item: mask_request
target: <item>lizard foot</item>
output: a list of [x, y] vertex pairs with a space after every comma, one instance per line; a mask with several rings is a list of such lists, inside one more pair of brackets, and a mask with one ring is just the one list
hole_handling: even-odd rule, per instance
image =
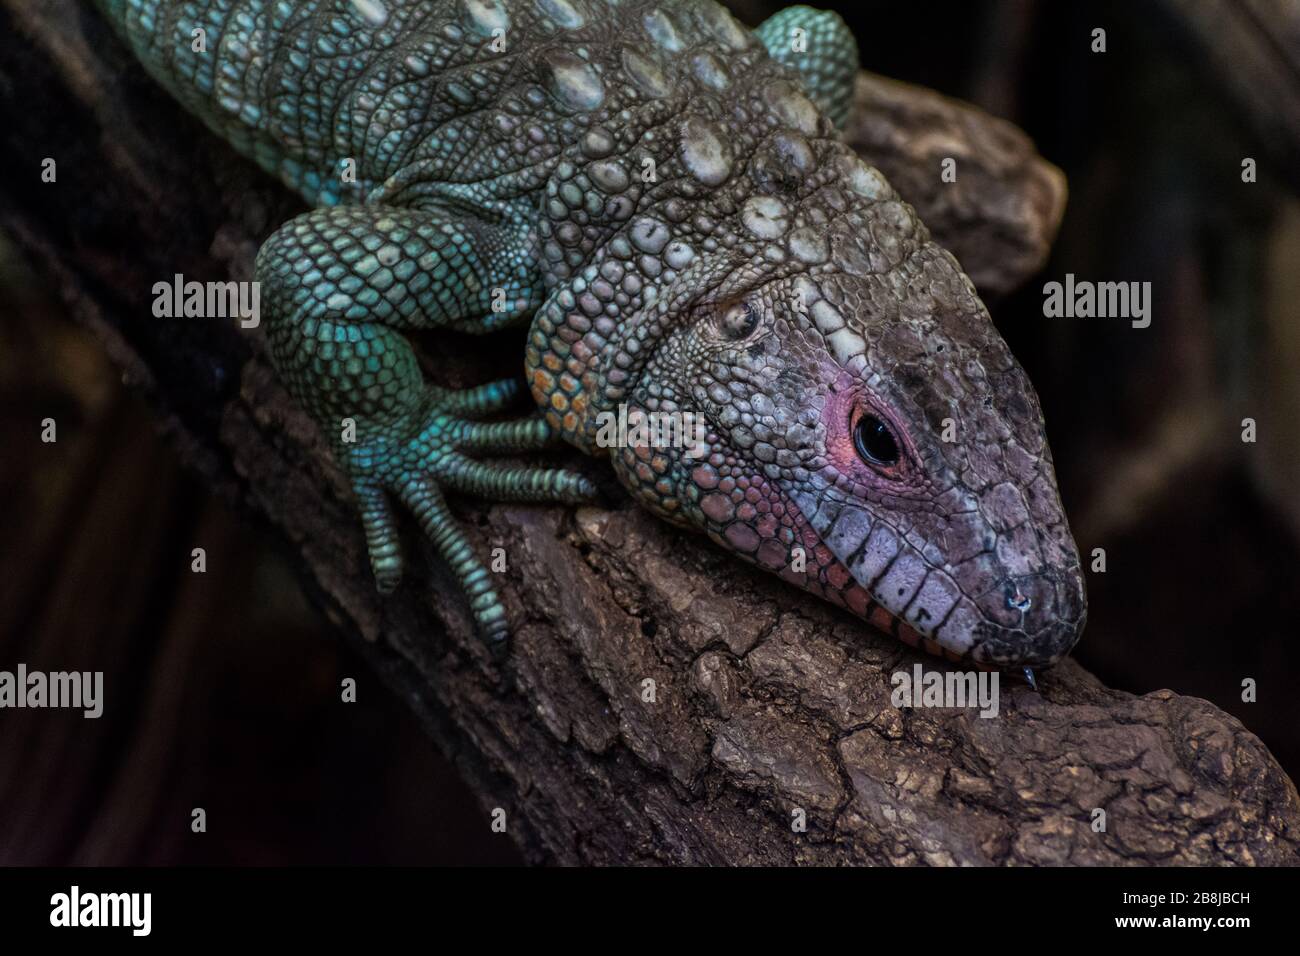
[[475, 421], [509, 406], [522, 390], [519, 381], [506, 380], [462, 391], [428, 387], [415, 420], [382, 429], [358, 427], [358, 441], [335, 446], [349, 473], [359, 504], [374, 578], [381, 593], [391, 593], [400, 583], [404, 564], [393, 506], [394, 499], [413, 513], [422, 529], [451, 568], [468, 599], [476, 627], [489, 646], [500, 645], [509, 634], [504, 606], [492, 585], [490, 574], [453, 518], [443, 494], [449, 490], [498, 501], [580, 503], [596, 499], [596, 486], [587, 478], [572, 471], [479, 461], [470, 456], [485, 453], [515, 453], [536, 450], [555, 444], [558, 434], [539, 416], [500, 422]]

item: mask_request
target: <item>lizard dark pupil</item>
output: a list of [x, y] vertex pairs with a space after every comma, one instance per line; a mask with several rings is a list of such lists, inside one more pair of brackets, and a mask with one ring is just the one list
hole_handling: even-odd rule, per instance
[[871, 415], [864, 415], [859, 421], [854, 431], [855, 446], [858, 453], [868, 463], [886, 466], [896, 464], [899, 458], [899, 448], [889, 428], [879, 419]]
[[728, 309], [723, 318], [723, 330], [726, 337], [732, 340], [738, 340], [746, 338], [754, 331], [758, 320], [757, 311], [748, 303], [738, 303]]

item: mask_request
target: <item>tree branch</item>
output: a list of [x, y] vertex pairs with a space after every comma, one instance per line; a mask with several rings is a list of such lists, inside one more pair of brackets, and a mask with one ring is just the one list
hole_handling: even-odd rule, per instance
[[[62, 289], [72, 312], [96, 332], [193, 463], [215, 487], [281, 531], [321, 609], [415, 710], [488, 807], [506, 809], [509, 830], [531, 859], [572, 863], [1297, 863], [1300, 804], [1294, 787], [1259, 740], [1212, 704], [1163, 691], [1140, 697], [1108, 689], [1070, 660], [1044, 677], [1040, 695], [1006, 681], [998, 719], [935, 709], [899, 710], [890, 703], [890, 675], [923, 659], [859, 622], [624, 503], [608, 509], [563, 510], [456, 503], [479, 553], [503, 547], [510, 567], [499, 583], [515, 626], [511, 654], [494, 663], [471, 634], [466, 608], [447, 572], [407, 522], [411, 574], [396, 596], [382, 601], [372, 588], [360, 528], [344, 483], [314, 426], [290, 403], [263, 357], [260, 337], [214, 321], [153, 319], [151, 286], [179, 272], [198, 279], [247, 278], [257, 242], [298, 208], [295, 201], [206, 133], [146, 80], [93, 15], [60, 0], [33, 11], [25, 0], [0, 0], [0, 90], [9, 120], [0, 143], [9, 177], [0, 200], [0, 220]], [[1047, 247], [1063, 194], [1057, 177], [1019, 141], [1019, 159], [990, 171], [989, 191], [977, 195], [973, 151], [966, 199], [934, 199], [932, 227], [960, 245], [962, 234], [996, 236], [1021, 249], [1019, 272]], [[957, 147], [915, 145], [937, 108], [931, 96], [867, 77], [858, 93], [878, 105], [855, 128], [872, 161], [904, 163], [888, 173], [907, 196], [908, 170], [901, 157], [944, 155]], [[452, 385], [518, 371], [517, 340], [452, 339]], [[1009, 142], [1016, 133], [963, 107], [960, 121], [935, 119], [937, 129], [956, 123], [972, 141]], [[40, 160], [58, 159], [58, 184], [39, 184]], [[1094, 808], [1106, 810], [1105, 832], [1092, 831]], [[807, 833], [791, 831], [798, 809], [807, 817]]]

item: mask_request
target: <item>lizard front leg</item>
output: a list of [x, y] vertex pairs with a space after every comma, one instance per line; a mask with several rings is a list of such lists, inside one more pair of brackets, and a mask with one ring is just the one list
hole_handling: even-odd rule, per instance
[[[453, 490], [499, 500], [572, 503], [592, 499], [596, 487], [586, 478], [570, 471], [491, 464], [470, 456], [487, 452], [513, 453], [541, 448], [554, 442], [555, 432], [540, 418], [488, 423], [475, 420], [505, 409], [521, 391], [519, 382], [508, 380], [466, 390], [448, 390], [426, 383], [405, 332], [437, 326], [484, 332], [527, 316], [540, 298], [519, 229], [429, 210], [361, 206], [316, 209], [285, 224], [264, 243], [256, 260], [256, 277], [262, 285], [272, 363], [287, 386], [331, 438], [335, 455], [348, 473], [358, 501], [374, 575], [380, 591], [392, 591], [400, 580], [403, 563], [392, 505], [394, 499], [412, 511], [465, 590], [478, 628], [487, 641], [500, 641], [508, 633], [504, 610], [487, 572], [448, 510], [443, 492]], [[493, 312], [494, 296], [506, 308]]]

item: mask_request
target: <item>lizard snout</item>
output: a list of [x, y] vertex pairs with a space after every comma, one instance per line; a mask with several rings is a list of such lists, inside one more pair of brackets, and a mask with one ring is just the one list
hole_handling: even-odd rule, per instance
[[1006, 667], [1023, 666], [1038, 667], [1049, 666], [1068, 654], [1081, 635], [1086, 621], [1086, 594], [1082, 573], [1078, 567], [1052, 567], [1035, 574], [1008, 580], [1003, 586], [985, 593], [977, 602], [985, 617], [982, 625], [977, 625], [972, 636], [972, 656], [981, 662]]

